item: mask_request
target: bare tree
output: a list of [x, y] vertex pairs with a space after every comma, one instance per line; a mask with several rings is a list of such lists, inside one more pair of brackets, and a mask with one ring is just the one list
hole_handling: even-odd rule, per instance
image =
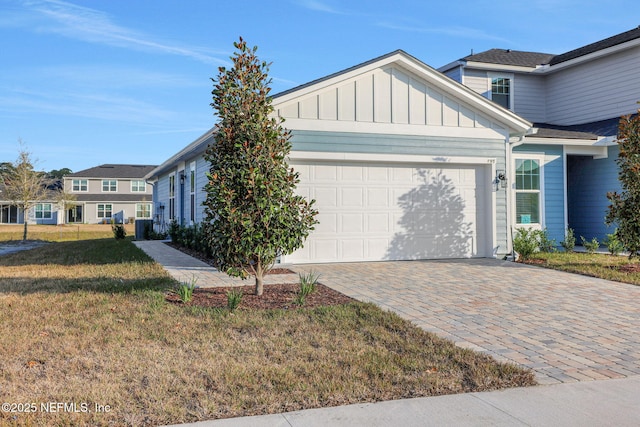
[[47, 199], [48, 193], [47, 187], [49, 182], [46, 173], [35, 171], [31, 154], [26, 148], [23, 142], [19, 139], [20, 145], [20, 149], [18, 159], [9, 167], [3, 168], [0, 177], [0, 182], [3, 188], [3, 197], [9, 200], [16, 206], [23, 211], [24, 219], [23, 218], [24, 225], [23, 240], [27, 240], [28, 224], [28, 213], [35, 205]]

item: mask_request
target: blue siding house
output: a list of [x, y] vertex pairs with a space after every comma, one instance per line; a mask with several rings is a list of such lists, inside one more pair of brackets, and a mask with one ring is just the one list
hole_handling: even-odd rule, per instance
[[[562, 241], [569, 226], [579, 236], [602, 239], [613, 230], [604, 225], [608, 191], [617, 190], [617, 123], [621, 115], [636, 113], [640, 91], [640, 27], [560, 55], [495, 49], [464, 57], [437, 70], [399, 50], [273, 96], [274, 116], [285, 119], [285, 126], [291, 131], [293, 148], [288, 162], [299, 174], [298, 193], [317, 202], [319, 224], [299, 251], [281, 256], [283, 262], [302, 263], [424, 259], [502, 256], [512, 251], [511, 234], [521, 227], [547, 230], [551, 239]], [[153, 186], [155, 225], [163, 229], [172, 219], [185, 226], [203, 221], [204, 188], [208, 166], [202, 155], [214, 138], [215, 126], [145, 176]]]

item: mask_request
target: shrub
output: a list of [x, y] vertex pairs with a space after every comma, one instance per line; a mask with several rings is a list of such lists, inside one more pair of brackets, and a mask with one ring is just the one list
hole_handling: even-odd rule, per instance
[[589, 254], [594, 254], [597, 250], [599, 248], [600, 244], [597, 238], [595, 236], [591, 241], [587, 241], [583, 236], [580, 236], [583, 245]]
[[243, 293], [241, 289], [232, 288], [226, 292], [227, 300], [227, 307], [232, 313], [237, 309], [241, 302], [243, 297]]
[[528, 260], [533, 254], [533, 253], [539, 250], [540, 244], [539, 231], [531, 229], [519, 228], [513, 240], [513, 245], [514, 249], [520, 256], [522, 260]]
[[622, 243], [618, 238], [617, 233], [617, 229], [614, 233], [608, 234], [604, 242], [608, 250], [611, 255], [618, 255], [624, 251], [624, 247]]
[[574, 251], [576, 239], [575, 240], [574, 230], [570, 228], [568, 228], [566, 233], [565, 240], [561, 242], [561, 246], [563, 247], [566, 252], [572, 252]]
[[304, 305], [307, 296], [315, 292], [316, 291], [319, 274], [312, 272], [307, 273], [299, 273], [300, 284], [300, 288], [294, 300], [294, 303], [301, 306]]
[[549, 239], [548, 232], [546, 228], [543, 230], [538, 232], [539, 242], [539, 251], [547, 253], [552, 253], [557, 251], [557, 244], [555, 239]]
[[193, 292], [196, 287], [196, 283], [197, 279], [193, 278], [190, 283], [183, 282], [177, 287], [176, 292], [183, 303], [186, 303], [192, 300]]
[[127, 234], [124, 225], [120, 224], [112, 224], [112, 229], [115, 239], [120, 240], [125, 239]]

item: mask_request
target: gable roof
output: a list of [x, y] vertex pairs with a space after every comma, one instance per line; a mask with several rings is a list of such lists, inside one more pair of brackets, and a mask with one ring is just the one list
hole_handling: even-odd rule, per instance
[[633, 29], [613, 36], [590, 44], [556, 56], [550, 61], [549, 65], [555, 65], [564, 62], [599, 51], [612, 47], [640, 38], [640, 26]]
[[495, 49], [495, 48], [476, 54], [472, 54], [462, 58], [462, 60], [474, 62], [519, 66], [535, 68], [537, 66], [547, 64], [554, 58], [553, 54], [533, 52], [519, 51], [508, 49]]
[[[389, 80], [385, 80], [392, 84], [398, 71], [398, 79], [410, 87], [414, 81], [426, 91], [436, 91], [444, 103], [449, 99], [459, 104], [460, 114], [474, 110], [501, 128], [508, 129], [510, 135], [521, 135], [530, 130], [532, 123], [491, 101], [476, 92], [443, 74], [403, 50], [394, 51], [343, 70], [279, 93], [273, 96], [273, 104], [278, 114], [285, 117], [287, 121], [308, 118], [302, 116], [303, 105], [296, 107], [294, 103], [314, 100], [306, 105], [313, 106], [317, 104], [315, 96], [330, 95], [340, 92], [338, 88], [353, 84], [355, 80], [374, 73], [386, 73]], [[344, 124], [350, 122], [358, 124], [374, 122], [382, 125], [383, 121], [369, 120], [341, 119], [334, 117], [334, 122]], [[353, 102], [358, 96], [349, 88], [344, 99]], [[382, 97], [383, 101], [392, 103], [393, 89]], [[406, 123], [408, 122], [396, 122], [387, 118], [384, 123], [393, 124]], [[339, 100], [332, 100], [327, 105], [341, 104]], [[331, 114], [336, 113], [334, 108]], [[443, 127], [451, 126], [447, 124]]]
[[463, 62], [467, 63], [471, 62], [533, 68], [544, 65], [548, 65], [547, 71], [552, 71], [553, 66], [560, 64], [630, 42], [640, 38], [640, 26], [630, 30], [558, 55], [546, 53], [519, 51], [508, 49], [492, 49], [464, 57], [457, 61], [439, 68], [440, 71], [446, 71]]
[[98, 166], [67, 175], [65, 177], [99, 178], [137, 178], [141, 179], [149, 172], [156, 167], [153, 165], [142, 165], [120, 164], [105, 164]]

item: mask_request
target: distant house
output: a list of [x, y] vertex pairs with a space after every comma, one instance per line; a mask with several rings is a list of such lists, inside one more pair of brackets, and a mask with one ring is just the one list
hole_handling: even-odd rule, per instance
[[145, 175], [156, 167], [151, 165], [105, 164], [64, 176], [64, 187], [66, 192], [75, 196], [76, 200], [72, 206], [67, 206], [64, 223], [102, 223], [114, 221], [120, 223], [127, 223], [135, 219], [151, 219], [153, 214], [153, 205], [152, 201], [153, 189], [144, 179]]
[[[606, 191], [618, 189], [616, 129], [619, 116], [635, 113], [640, 96], [640, 27], [561, 55], [494, 49], [462, 58], [436, 70], [401, 50], [396, 51], [273, 96], [274, 115], [285, 118], [292, 137], [291, 165], [300, 173], [299, 193], [316, 201], [319, 223], [300, 250], [282, 257], [283, 262], [305, 263], [424, 259], [500, 256], [511, 251], [511, 235], [520, 227], [547, 229], [551, 238], [561, 241], [568, 226], [579, 236], [603, 238], [612, 229], [605, 228]], [[207, 165], [202, 156], [215, 131], [215, 127], [146, 175], [153, 184], [157, 223], [160, 227], [174, 219], [185, 226], [202, 221]]]

